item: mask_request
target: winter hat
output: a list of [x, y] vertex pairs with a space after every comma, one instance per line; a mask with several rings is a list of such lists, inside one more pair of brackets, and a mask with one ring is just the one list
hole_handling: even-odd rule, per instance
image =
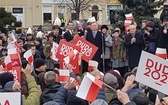
[[39, 31], [36, 36], [38, 38], [42, 38], [43, 37], [43, 33], [40, 31]]
[[120, 33], [119, 32], [119, 30], [115, 30], [114, 29], [113, 34], [116, 32]]
[[133, 97], [132, 101], [136, 103], [138, 105], [149, 105], [149, 99], [145, 93], [140, 92], [138, 93]]
[[116, 77], [115, 75], [114, 77], [114, 75], [110, 73], [106, 73], [104, 76], [104, 82], [109, 85], [113, 87], [115, 85], [119, 82], [118, 81]]
[[107, 102], [103, 101], [105, 100], [100, 99], [96, 99], [95, 101], [90, 104], [91, 105], [108, 105]]
[[102, 30], [103, 29], [109, 30], [108, 29], [107, 25], [102, 25], [101, 28], [101, 32]]
[[126, 74], [125, 72], [124, 79], [126, 82], [127, 77], [132, 75], [136, 76], [137, 75], [133, 72], [127, 72]]
[[36, 58], [38, 59], [35, 59], [34, 63], [34, 67], [35, 69], [40, 67], [46, 64], [44, 59], [40, 58]]
[[52, 101], [49, 101], [43, 104], [44, 105], [60, 105], [56, 102]]
[[147, 21], [146, 27], [154, 28], [154, 24], [155, 26], [154, 22], [150, 21], [148, 23]]
[[4, 87], [5, 88], [12, 88], [14, 83], [14, 81], [10, 81], [6, 83]]

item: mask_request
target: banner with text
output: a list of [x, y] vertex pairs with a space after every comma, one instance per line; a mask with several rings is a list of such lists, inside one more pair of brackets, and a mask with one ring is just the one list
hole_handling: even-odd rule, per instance
[[141, 56], [140, 61], [138, 66], [137, 75], [136, 73], [136, 78], [135, 80], [141, 83], [157, 90], [168, 95], [168, 88], [167, 90], [168, 84], [168, 61], [165, 60], [152, 54], [148, 53], [144, 51], [143, 50]]
[[82, 59], [86, 61], [86, 62], [90, 62], [88, 61], [91, 60], [97, 51], [98, 49], [99, 48], [86, 40], [79, 36], [77, 36], [73, 42], [75, 45], [80, 47], [81, 48], [80, 53], [82, 55]]

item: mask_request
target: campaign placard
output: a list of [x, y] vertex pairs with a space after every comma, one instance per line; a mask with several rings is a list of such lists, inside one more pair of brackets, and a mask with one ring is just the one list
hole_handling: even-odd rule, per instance
[[80, 51], [80, 47], [77, 46], [72, 43], [65, 41], [67, 40], [61, 39], [63, 40], [60, 40], [59, 46], [57, 50], [56, 57], [57, 58], [60, 60], [63, 60], [67, 55], [68, 57], [68, 52], [69, 52], [76, 49], [79, 53]]
[[138, 66], [137, 75], [136, 73], [136, 78], [135, 80], [141, 83], [157, 90], [168, 95], [168, 88], [167, 90], [168, 84], [168, 61], [165, 60], [152, 54], [148, 53], [144, 51], [143, 50], [141, 56], [140, 61]]
[[19, 92], [1, 92], [0, 95], [0, 105], [21, 105], [21, 93]]
[[97, 51], [98, 49], [99, 48], [86, 40], [79, 36], [77, 36], [73, 42], [75, 45], [80, 47], [81, 48], [80, 53], [82, 57], [82, 59], [86, 61], [86, 62], [90, 62], [88, 61], [91, 60]]

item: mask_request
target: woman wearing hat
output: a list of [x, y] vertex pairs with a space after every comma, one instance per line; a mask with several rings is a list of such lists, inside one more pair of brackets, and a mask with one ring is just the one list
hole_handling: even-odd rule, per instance
[[106, 73], [110, 68], [111, 70], [111, 62], [110, 58], [112, 43], [112, 37], [111, 36], [107, 34], [108, 29], [107, 25], [102, 25], [101, 27], [101, 31], [105, 39], [105, 53], [104, 57], [105, 61], [105, 69]]
[[145, 49], [146, 51], [153, 54], [155, 53], [158, 39], [158, 30], [156, 30], [156, 29], [153, 22], [152, 21], [148, 21], [150, 22], [147, 22], [146, 27], [144, 29], [144, 36], [145, 46], [146, 44]]

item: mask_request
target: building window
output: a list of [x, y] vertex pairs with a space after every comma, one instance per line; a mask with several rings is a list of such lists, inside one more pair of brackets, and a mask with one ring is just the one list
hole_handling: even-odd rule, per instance
[[115, 12], [116, 12], [122, 9], [122, 6], [120, 5], [107, 5], [107, 20], [110, 21], [114, 21], [112, 20], [115, 14]]
[[52, 6], [43, 6], [43, 22], [46, 23], [52, 23]]
[[65, 6], [58, 6], [58, 16], [61, 20], [62, 19], [64, 18]]
[[98, 19], [98, 14], [99, 10], [98, 6], [94, 5], [92, 8], [92, 18], [94, 16], [97, 21]]
[[12, 8], [12, 15], [16, 17], [16, 20], [21, 22], [24, 23], [23, 18], [23, 8]]

